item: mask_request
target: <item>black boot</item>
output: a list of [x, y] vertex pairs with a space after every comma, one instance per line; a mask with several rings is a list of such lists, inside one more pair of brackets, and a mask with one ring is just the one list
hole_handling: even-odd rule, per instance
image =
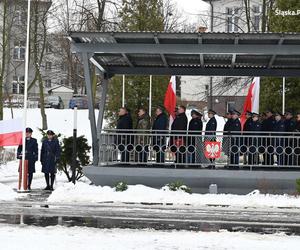
[[50, 190], [53, 191], [54, 190], [53, 187], [55, 179], [55, 174], [51, 174], [51, 181]]
[[47, 185], [45, 189], [43, 190], [50, 190], [49, 178], [49, 174], [45, 174], [47, 173], [43, 174], [45, 175], [46, 185]]
[[28, 188], [29, 192], [31, 189], [31, 185], [33, 177], [33, 173], [29, 173], [28, 176]]

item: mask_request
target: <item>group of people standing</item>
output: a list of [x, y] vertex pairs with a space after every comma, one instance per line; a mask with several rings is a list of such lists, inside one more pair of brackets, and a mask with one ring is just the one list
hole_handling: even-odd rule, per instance
[[[168, 146], [175, 157], [175, 163], [199, 163], [205, 165], [209, 168], [214, 168], [214, 158], [208, 159], [204, 157], [203, 150], [204, 141], [217, 141], [216, 131], [217, 127], [216, 112], [211, 109], [208, 112], [208, 121], [204, 128], [202, 120], [202, 114], [196, 110], [191, 111], [192, 118], [189, 122], [186, 113], [186, 107], [182, 105], [175, 109], [176, 115], [169, 132], [169, 122], [163, 107], [158, 106], [155, 111], [155, 117], [152, 124], [146, 109], [140, 108], [138, 112], [138, 118], [136, 126], [133, 126], [133, 121], [130, 112], [126, 107], [122, 107], [119, 112], [119, 118], [117, 124], [117, 133], [121, 133], [117, 140], [118, 148], [121, 153], [121, 162], [127, 162], [131, 161], [143, 163], [148, 161], [149, 151], [150, 144], [156, 153], [156, 163], [165, 163], [165, 152]], [[253, 166], [261, 164], [266, 165], [300, 165], [300, 157], [293, 154], [295, 148], [300, 146], [298, 139], [283, 137], [281, 136], [288, 136], [300, 131], [300, 115], [299, 113], [294, 121], [292, 112], [288, 111], [284, 114], [268, 110], [264, 113], [260, 114], [253, 112], [246, 112], [246, 120], [243, 125], [240, 119], [241, 113], [235, 109], [226, 113], [226, 122], [223, 129], [222, 144], [222, 150], [228, 157], [228, 164], [230, 168], [238, 168], [240, 163], [240, 156], [243, 155], [244, 165], [248, 165]], [[130, 158], [130, 153], [135, 148], [135, 154], [134, 158]], [[261, 154], [263, 159], [259, 159]], [[290, 154], [287, 149], [291, 150]]]
[[[138, 111], [138, 118], [136, 126], [134, 128], [132, 118], [129, 110], [125, 107], [120, 108], [119, 113], [119, 118], [117, 124], [117, 133], [123, 134], [119, 136], [117, 135], [116, 143], [118, 144], [118, 148], [121, 153], [121, 162], [130, 162], [130, 152], [133, 148], [133, 144], [136, 146], [135, 155], [136, 153], [135, 160], [142, 163], [148, 161], [149, 149], [150, 143], [153, 147], [153, 149], [156, 153], [156, 163], [165, 163], [165, 152], [168, 144], [175, 156], [175, 163], [191, 163], [200, 162], [199, 157], [203, 159], [197, 152], [200, 145], [198, 135], [202, 135], [203, 125], [202, 118], [202, 114], [196, 110], [192, 110], [191, 113], [192, 118], [189, 123], [186, 114], [186, 107], [182, 105], [175, 109], [176, 116], [171, 126], [170, 138], [165, 134], [169, 134], [169, 120], [162, 106], [158, 106], [155, 111], [155, 116], [152, 125], [147, 110], [141, 107]], [[212, 110], [208, 111], [209, 120], [205, 128], [205, 135], [211, 140], [216, 140], [217, 121], [214, 116], [215, 116], [216, 112]], [[133, 128], [136, 133], [141, 135], [133, 135]], [[183, 136], [188, 131], [189, 136]], [[151, 135], [146, 134], [151, 130]]]
[[[52, 130], [48, 130], [46, 134], [47, 134], [47, 138], [43, 140], [41, 149], [40, 154], [40, 159], [42, 166], [42, 172], [44, 173], [46, 184], [45, 190], [53, 191], [54, 182], [57, 169], [56, 167], [60, 159], [61, 149], [58, 140], [55, 135], [55, 134]], [[36, 139], [32, 137], [33, 130], [30, 127], [26, 128], [26, 133], [25, 158], [28, 162], [28, 190], [31, 190], [31, 187], [33, 176], [36, 170], [35, 168], [35, 164], [38, 160], [38, 144]], [[17, 150], [17, 158], [22, 160], [23, 149], [22, 145], [20, 145]]]

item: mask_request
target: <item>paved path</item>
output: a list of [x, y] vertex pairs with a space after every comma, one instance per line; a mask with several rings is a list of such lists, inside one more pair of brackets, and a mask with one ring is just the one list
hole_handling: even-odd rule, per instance
[[113, 203], [112, 202], [88, 204], [62, 203], [49, 203], [46, 200], [50, 193], [36, 190], [26, 197], [14, 202], [0, 202], [0, 223], [20, 224], [21, 223], [40, 226], [58, 225], [71, 226], [85, 226], [101, 228], [151, 228], [163, 230], [177, 229], [178, 230], [188, 230], [215, 231], [223, 229], [231, 231], [246, 231], [266, 233], [284, 232], [290, 234], [295, 234], [300, 235], [300, 209], [280, 208], [270, 208], [266, 209], [246, 208], [222, 207], [213, 205], [200, 207], [187, 206], [177, 206], [170, 204]]

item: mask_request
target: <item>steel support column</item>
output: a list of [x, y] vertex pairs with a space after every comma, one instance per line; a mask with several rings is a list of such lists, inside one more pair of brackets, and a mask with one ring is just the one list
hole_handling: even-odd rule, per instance
[[95, 115], [94, 108], [94, 100], [93, 96], [92, 87], [91, 73], [89, 57], [87, 53], [82, 53], [82, 57], [84, 69], [84, 72], [86, 87], [88, 99], [89, 117], [91, 130], [92, 137], [92, 141], [93, 161], [93, 165], [97, 166], [98, 165], [99, 157], [99, 148], [97, 136], [97, 131]]
[[108, 83], [109, 80], [105, 75], [103, 81], [102, 85], [101, 98], [100, 100], [99, 111], [97, 125], [97, 131], [98, 133], [101, 132], [101, 131], [103, 124], [104, 115], [106, 100], [107, 99]]

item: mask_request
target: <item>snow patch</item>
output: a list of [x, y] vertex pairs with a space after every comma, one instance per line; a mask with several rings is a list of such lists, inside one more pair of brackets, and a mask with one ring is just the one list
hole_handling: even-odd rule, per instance
[[17, 197], [17, 193], [13, 191], [14, 190], [10, 187], [1, 183], [0, 184], [0, 201], [11, 201], [16, 199]]
[[241, 207], [281, 207], [300, 208], [300, 200], [298, 197], [286, 195], [281, 195], [261, 194], [259, 190], [255, 190], [247, 195], [219, 194], [189, 194], [181, 190], [175, 191], [170, 191], [168, 187], [164, 187], [160, 189], [151, 188], [143, 185], [129, 185], [127, 190], [123, 192], [116, 192], [115, 189], [107, 186], [94, 186], [78, 182], [75, 186], [71, 183], [62, 185], [55, 190], [48, 199], [49, 202], [56, 202], [60, 203], [69, 202], [86, 203], [109, 202], [123, 202], [146, 203], [172, 203], [175, 205], [180, 205], [189, 204], [195, 206], [215, 205]]

